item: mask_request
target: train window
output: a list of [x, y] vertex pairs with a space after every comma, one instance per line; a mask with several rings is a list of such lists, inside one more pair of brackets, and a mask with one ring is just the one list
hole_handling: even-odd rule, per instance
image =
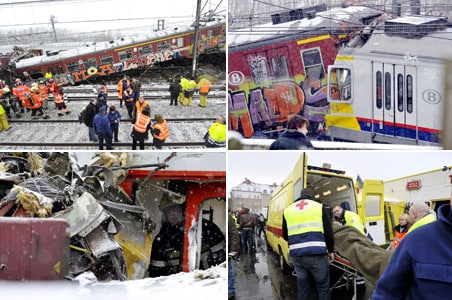
[[162, 41], [157, 44], [157, 50], [158, 52], [168, 50], [170, 49], [170, 42], [168, 41]]
[[404, 78], [403, 74], [398, 74], [397, 77], [397, 105], [398, 111], [402, 112], [403, 111], [404, 87]]
[[78, 61], [74, 62], [71, 62], [66, 64], [66, 67], [69, 73], [71, 73], [75, 71], [79, 71], [80, 69], [80, 67]]
[[347, 68], [333, 68], [330, 72], [330, 84], [329, 97], [330, 101], [341, 102], [349, 102], [352, 100], [351, 75], [351, 70]]
[[413, 79], [412, 75], [407, 75], [406, 79], [406, 83], [407, 87], [406, 86], [407, 92], [407, 112], [409, 113], [413, 113]]
[[128, 49], [130, 50], [126, 50], [124, 51], [118, 52], [119, 59], [122, 61], [129, 59], [132, 59], [133, 58], [132, 49]]
[[152, 45], [148, 45], [144, 46], [140, 48], [139, 47], [139, 52], [140, 56], [146, 56], [152, 53], [153, 53]]
[[97, 65], [96, 58], [91, 58], [87, 59], [83, 60], [83, 62], [86, 70], [87, 69], [91, 67], [96, 67]]
[[282, 55], [280, 58], [281, 70], [282, 75], [286, 77], [290, 76], [289, 75], [287, 60], [286, 56]]
[[254, 54], [251, 54], [247, 55], [247, 61], [253, 77], [253, 80], [258, 84], [262, 83], [265, 80], [270, 77], [265, 58], [259, 55]]
[[58, 65], [56, 66], [52, 66], [47, 68], [47, 72], [51, 73], [52, 74], [60, 74], [64, 73], [64, 71], [62, 65]]
[[183, 47], [184, 43], [184, 41], [183, 37], [179, 37], [177, 40], [177, 47], [179, 48]]
[[271, 60], [273, 72], [275, 78], [288, 77], [289, 75], [288, 71], [287, 60], [285, 56], [283, 55], [278, 58], [279, 57], [272, 57]]
[[100, 57], [100, 61], [101, 65], [104, 65], [113, 64], [114, 60], [113, 62], [113, 56], [111, 55], [105, 55], [107, 56], [102, 56]]
[[388, 110], [390, 110], [392, 105], [391, 104], [392, 99], [391, 94], [391, 89], [392, 89], [391, 85], [391, 81], [392, 77], [390, 73], [386, 71], [384, 80], [385, 86], [384, 84], [385, 98], [384, 102], [385, 104], [385, 108]]
[[42, 71], [40, 70], [29, 71], [29, 77], [30, 75], [31, 79], [38, 79], [42, 77], [44, 77], [44, 75]]
[[325, 74], [324, 68], [321, 56], [320, 49], [316, 48], [314, 49], [310, 49], [306, 51], [302, 51], [301, 55], [302, 57], [303, 63], [305, 70], [305, 75], [310, 77], [311, 80], [320, 80], [324, 78]]
[[382, 107], [382, 73], [381, 71], [377, 71], [376, 74], [376, 107], [379, 109], [383, 108]]

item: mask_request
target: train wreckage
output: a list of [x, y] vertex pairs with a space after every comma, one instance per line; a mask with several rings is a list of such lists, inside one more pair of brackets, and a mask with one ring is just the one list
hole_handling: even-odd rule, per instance
[[[139, 279], [146, 277], [151, 258], [152, 242], [160, 230], [162, 218], [161, 206], [169, 203], [180, 204], [184, 209], [184, 242], [182, 260], [182, 270], [186, 272], [200, 268], [202, 219], [206, 218], [215, 223], [225, 235], [226, 188], [225, 153], [157, 153], [104, 152], [96, 153], [63, 153], [59, 152], [43, 153], [34, 152], [30, 153], [0, 153], [0, 276], [0, 280], [45, 280], [72, 279], [84, 272], [91, 271], [99, 281]], [[87, 164], [79, 165], [78, 156], [90, 156]]]

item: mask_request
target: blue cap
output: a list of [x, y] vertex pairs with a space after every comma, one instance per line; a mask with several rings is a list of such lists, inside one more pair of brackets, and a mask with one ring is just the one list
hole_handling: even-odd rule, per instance
[[99, 111], [102, 112], [107, 111], [107, 107], [105, 106], [101, 106], [103, 107], [100, 107]]

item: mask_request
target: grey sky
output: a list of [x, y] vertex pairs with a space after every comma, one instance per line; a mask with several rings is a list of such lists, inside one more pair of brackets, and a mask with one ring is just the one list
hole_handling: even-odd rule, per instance
[[[428, 151], [424, 152], [410, 151], [310, 151], [308, 154], [308, 164], [321, 167], [323, 163], [330, 163], [332, 168], [346, 171], [345, 175], [352, 177], [354, 181], [359, 173], [361, 179], [378, 179], [385, 180], [392, 179], [439, 168], [446, 165], [452, 167], [452, 152], [448, 151]], [[228, 191], [233, 187], [239, 184], [246, 178], [254, 182], [264, 184], [281, 183], [292, 169], [296, 161], [301, 153], [297, 151], [228, 151], [227, 185]]]
[[[25, 24], [29, 27], [33, 27], [35, 23], [39, 26], [50, 26], [50, 19], [53, 14], [56, 26], [80, 30], [89, 30], [93, 31], [97, 30], [110, 29], [121, 27], [135, 27], [151, 25], [157, 25], [157, 19], [165, 19], [165, 24], [168, 25], [174, 22], [189, 21], [193, 20], [196, 15], [196, 0], [167, 0], [163, 2], [144, 0], [75, 0], [71, 1], [59, 0], [54, 1], [44, 0], [0, 0], [0, 26], [3, 28], [11, 28], [12, 29], [18, 25]], [[202, 4], [203, 12], [216, 9], [219, 4], [217, 11], [221, 11], [225, 16], [226, 4], [219, 0], [201, 0]], [[96, 22], [101, 20], [113, 20], [109, 22]], [[69, 22], [77, 22], [72, 24]]]

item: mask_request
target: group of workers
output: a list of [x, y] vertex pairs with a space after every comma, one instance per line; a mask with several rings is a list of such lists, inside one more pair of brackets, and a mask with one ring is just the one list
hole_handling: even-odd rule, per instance
[[41, 117], [44, 119], [51, 117], [43, 111], [49, 108], [48, 102], [52, 97], [59, 117], [70, 113], [70, 111], [67, 107], [66, 100], [62, 87], [52, 78], [43, 79], [38, 82], [33, 82], [30, 86], [26, 85], [20, 78], [16, 78], [14, 82], [11, 86], [0, 79], [0, 96], [1, 100], [0, 105], [0, 130], [9, 130], [10, 128], [8, 121], [10, 119], [14, 116], [18, 118], [27, 111], [27, 112], [31, 111], [31, 118], [34, 119]]
[[171, 82], [168, 90], [170, 93], [170, 105], [174, 105], [177, 106], [179, 102], [184, 106], [191, 106], [194, 93], [197, 92], [199, 93], [200, 99], [198, 106], [203, 108], [207, 107], [207, 97], [210, 91], [211, 85], [211, 81], [204, 77], [200, 78], [198, 83], [193, 79], [188, 76], [177, 75], [173, 78]]
[[[370, 299], [446, 299], [452, 291], [452, 281], [449, 275], [452, 244], [450, 237], [452, 230], [452, 221], [451, 204], [443, 205], [438, 210], [438, 222], [435, 214], [426, 203], [415, 203], [409, 208], [409, 213], [401, 216], [399, 226], [394, 227], [397, 239], [388, 250], [374, 244], [358, 214], [337, 205], [332, 208], [333, 220], [329, 208], [314, 200], [314, 192], [309, 186], [301, 192], [300, 197], [284, 210], [283, 223], [283, 236], [288, 242], [290, 260], [294, 267], [297, 277], [298, 299], [310, 299], [315, 293], [318, 299], [330, 299], [330, 279], [328, 261], [333, 261], [335, 251], [349, 260], [358, 271], [376, 287]], [[316, 286], [316, 292], [311, 290], [311, 286]]]

